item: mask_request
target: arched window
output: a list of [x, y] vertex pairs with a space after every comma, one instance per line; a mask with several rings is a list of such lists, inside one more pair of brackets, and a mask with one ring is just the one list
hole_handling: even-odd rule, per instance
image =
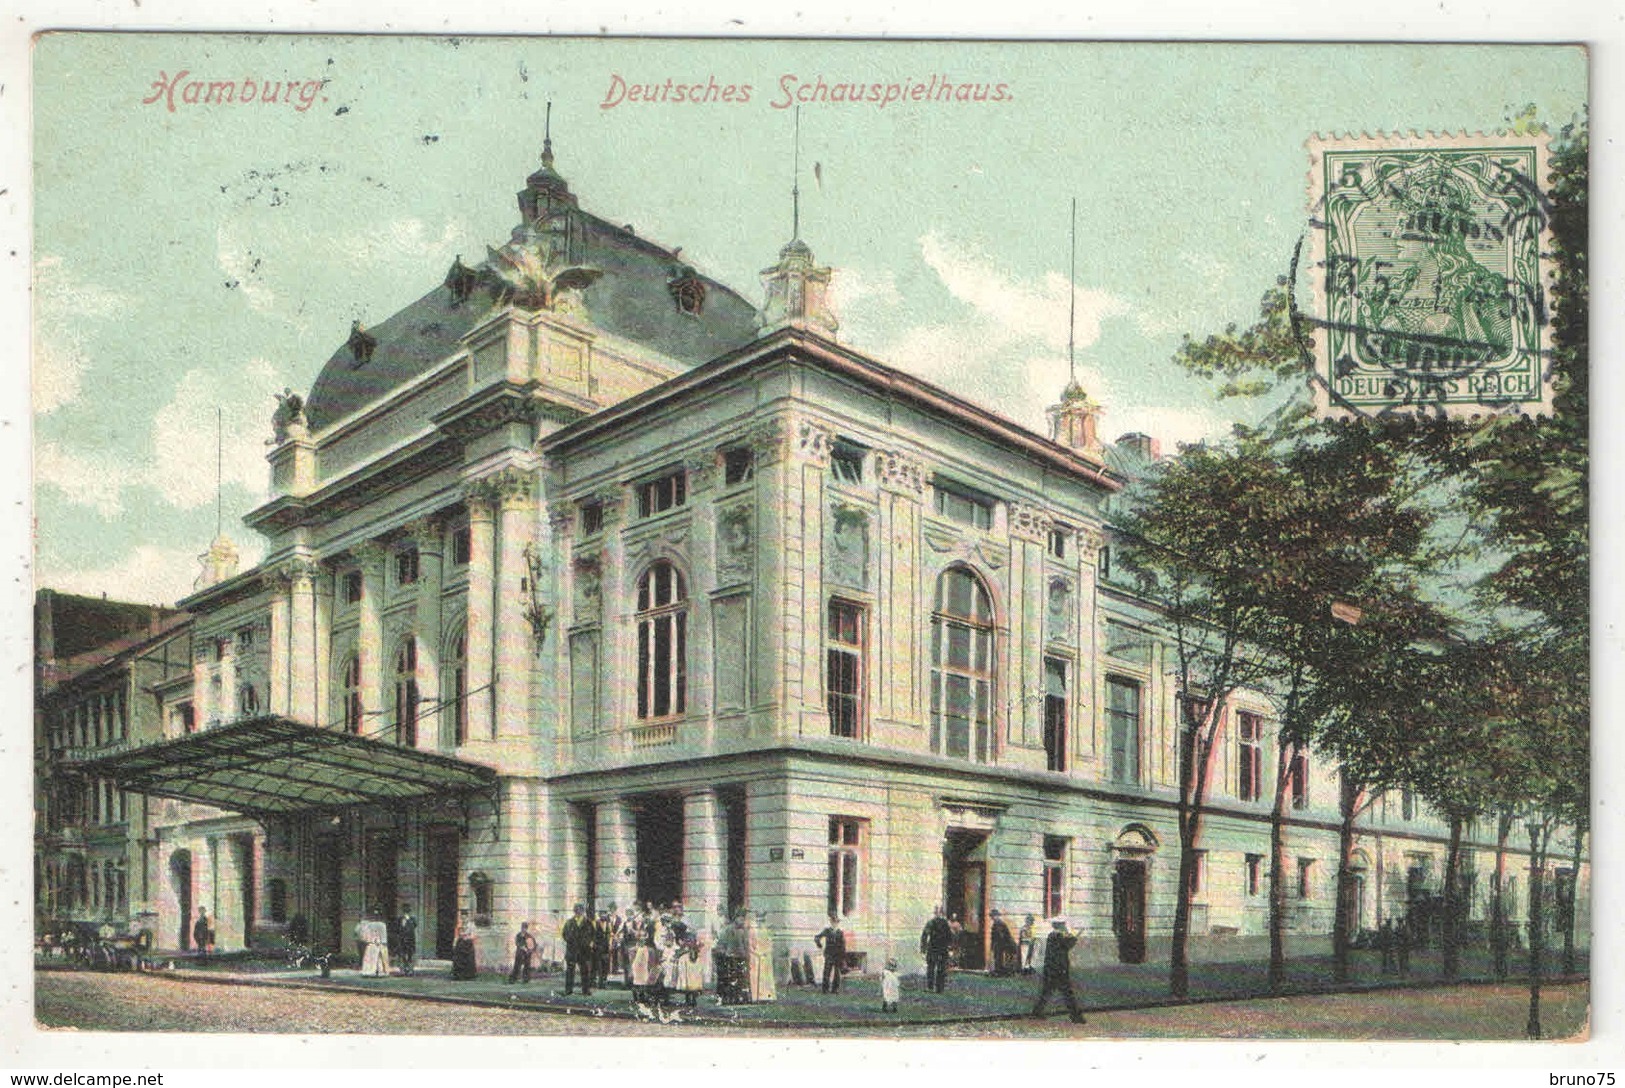
[[475, 924], [481, 926], [489, 926], [492, 922], [494, 902], [494, 884], [491, 878], [483, 872], [477, 871], [470, 875], [469, 884], [472, 901], [472, 910]]
[[468, 741], [468, 722], [466, 656], [466, 631], [459, 630], [448, 640], [443, 657], [441, 692], [441, 742], [443, 747], [460, 746]]
[[341, 682], [342, 716], [344, 731], [353, 734], [360, 734], [363, 718], [361, 684], [361, 668], [358, 655], [351, 655], [344, 663], [341, 673]]
[[642, 719], [667, 717], [684, 713], [686, 706], [686, 629], [687, 597], [685, 579], [670, 562], [658, 561], [644, 573], [638, 584], [638, 697], [637, 718]]
[[250, 717], [258, 713], [258, 698], [256, 690], [252, 684], [245, 684], [240, 687], [238, 695], [239, 713], [241, 717]]
[[995, 693], [994, 619], [990, 595], [978, 577], [965, 567], [951, 567], [938, 578], [932, 629], [931, 750], [947, 756], [988, 763], [994, 751], [993, 712]]
[[416, 733], [419, 699], [417, 673], [417, 654], [415, 638], [409, 636], [402, 642], [395, 659], [395, 695], [394, 710], [396, 742], [402, 746], [415, 747], [417, 742]]

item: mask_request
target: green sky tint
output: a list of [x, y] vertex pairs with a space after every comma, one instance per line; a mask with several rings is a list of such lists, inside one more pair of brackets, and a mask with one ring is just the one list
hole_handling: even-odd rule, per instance
[[[36, 493], [39, 584], [169, 601], [187, 591], [214, 526], [214, 411], [226, 421], [226, 527], [252, 552], [238, 518], [262, 498], [273, 391], [307, 388], [354, 318], [375, 324], [437, 283], [454, 256], [478, 259], [517, 222], [514, 194], [538, 162], [545, 101], [552, 99], [556, 163], [588, 209], [667, 245], [756, 300], [760, 273], [788, 237], [791, 128], [780, 81], [846, 83], [1006, 84], [1005, 102], [808, 103], [802, 110], [802, 235], [837, 272], [844, 340], [1036, 427], [1065, 380], [1068, 204], [1078, 199], [1079, 376], [1107, 408], [1106, 433], [1146, 429], [1171, 442], [1222, 433], [1233, 410], [1167, 361], [1181, 336], [1248, 319], [1305, 228], [1308, 136], [1314, 132], [1491, 130], [1529, 102], [1558, 122], [1584, 109], [1587, 57], [1575, 47], [1036, 44], [50, 34], [36, 44]], [[324, 83], [305, 110], [293, 103], [144, 103], [158, 80], [184, 70], [205, 81]], [[749, 102], [602, 104], [616, 74], [628, 83], [750, 85]]]

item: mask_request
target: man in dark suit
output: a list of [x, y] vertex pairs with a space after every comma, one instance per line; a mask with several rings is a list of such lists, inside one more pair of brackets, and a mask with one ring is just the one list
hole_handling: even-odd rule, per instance
[[998, 976], [1009, 974], [1017, 953], [1017, 945], [1008, 925], [998, 909], [991, 911], [991, 928], [992, 974]]
[[815, 944], [823, 950], [823, 967], [821, 992], [827, 994], [839, 991], [841, 979], [845, 969], [846, 955], [846, 937], [839, 925], [839, 918], [833, 911], [829, 916], [829, 925], [815, 936]]
[[1085, 1020], [1074, 991], [1070, 968], [1070, 953], [1078, 938], [1068, 928], [1067, 922], [1060, 917], [1051, 920], [1053, 928], [1046, 942], [1041, 993], [1031, 1015], [1036, 1018], [1042, 1015], [1052, 992], [1059, 992], [1065, 1001], [1072, 1021], [1081, 1025]]
[[403, 904], [396, 928], [399, 948], [399, 958], [402, 974], [409, 976], [415, 972], [415, 959], [417, 951], [417, 920], [408, 907]]
[[573, 916], [563, 924], [562, 933], [566, 962], [566, 996], [572, 992], [577, 971], [581, 974], [581, 991], [584, 996], [590, 996], [592, 979], [595, 936], [595, 927], [592, 919], [587, 916], [584, 905], [578, 902], [574, 907]]
[[940, 993], [944, 992], [949, 954], [954, 942], [953, 932], [941, 906], [937, 906], [933, 918], [927, 923], [922, 933], [920, 948], [926, 959], [928, 988]]

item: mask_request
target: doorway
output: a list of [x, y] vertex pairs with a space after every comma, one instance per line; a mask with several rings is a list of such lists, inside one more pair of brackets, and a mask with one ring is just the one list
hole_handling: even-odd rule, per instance
[[191, 851], [184, 849], [174, 851], [170, 858], [170, 875], [176, 898], [178, 915], [178, 935], [177, 946], [182, 952], [191, 949], [191, 934], [193, 910], [193, 880]]
[[314, 839], [314, 860], [311, 932], [312, 948], [318, 951], [337, 952], [342, 948], [341, 899], [342, 854], [339, 837], [333, 836], [321, 836]]
[[375, 832], [367, 834], [365, 855], [365, 874], [362, 909], [364, 913], [375, 913], [381, 920], [393, 917], [398, 905], [398, 841], [393, 832]]
[[681, 796], [672, 794], [651, 794], [636, 800], [636, 844], [637, 900], [658, 906], [682, 900], [684, 820]]
[[433, 915], [428, 921], [428, 926], [434, 937], [435, 959], [451, 959], [459, 920], [460, 839], [456, 827], [440, 826], [429, 828], [429, 869], [432, 886], [431, 908]]
[[962, 969], [981, 970], [987, 965], [986, 891], [987, 887], [986, 846], [989, 833], [950, 828], [944, 842], [944, 905], [951, 922], [956, 916], [962, 927], [958, 942], [958, 964]]
[[1143, 963], [1146, 957], [1147, 863], [1143, 858], [1123, 857], [1116, 861], [1113, 876], [1113, 929], [1117, 936], [1119, 961], [1125, 963]]

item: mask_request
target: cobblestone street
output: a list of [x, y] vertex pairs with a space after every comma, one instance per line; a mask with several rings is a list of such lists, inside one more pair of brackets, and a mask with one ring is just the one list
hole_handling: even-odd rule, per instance
[[[845, 1024], [834, 1027], [811, 1024], [788, 1028], [648, 1024], [621, 1019], [399, 999], [391, 996], [219, 984], [155, 976], [57, 971], [36, 974], [36, 1018], [41, 1027], [98, 1031], [275, 1032], [296, 1034], [531, 1035], [723, 1035], [743, 1038], [824, 1036], [861, 1037], [1161, 1038], [1464, 1039], [1521, 1039], [1528, 991], [1516, 984], [1298, 997], [1092, 1013], [1086, 1026], [1073, 1026], [1064, 1019], [921, 1025]], [[1571, 1037], [1585, 1030], [1589, 986], [1579, 983], [1546, 987], [1544, 1025], [1548, 1039]]]

